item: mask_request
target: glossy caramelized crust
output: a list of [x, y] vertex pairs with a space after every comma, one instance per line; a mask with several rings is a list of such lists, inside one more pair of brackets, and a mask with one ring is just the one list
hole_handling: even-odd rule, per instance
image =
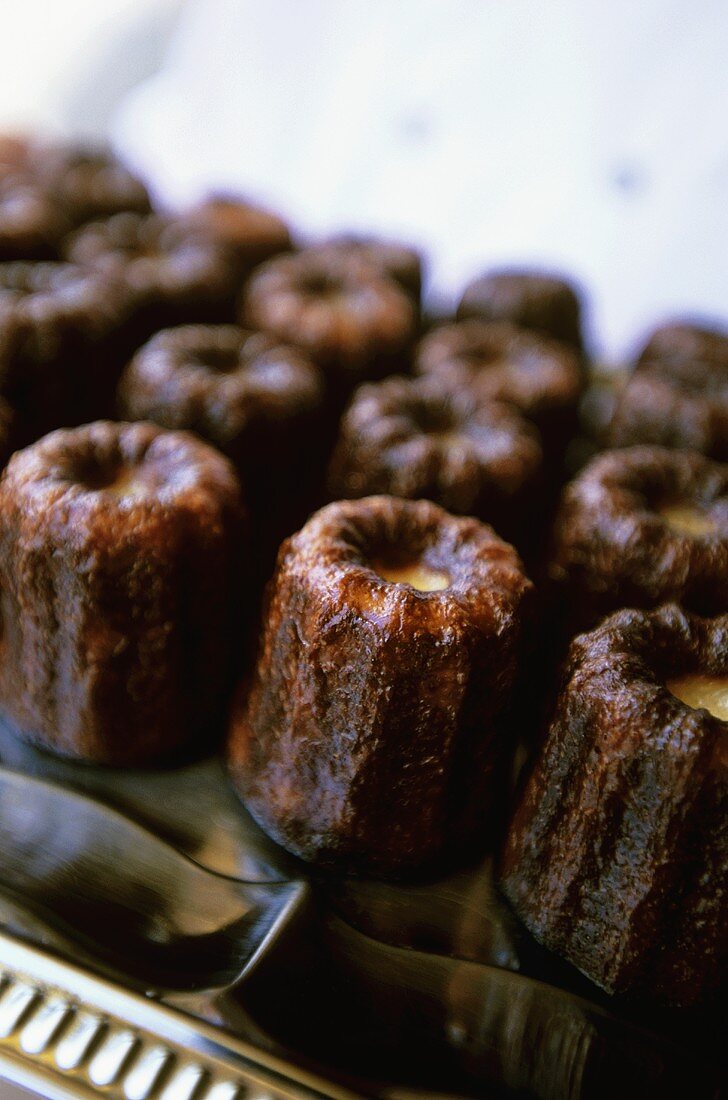
[[328, 239], [310, 249], [318, 252], [323, 255], [341, 255], [353, 263], [360, 263], [366, 267], [374, 266], [397, 283], [419, 304], [421, 298], [423, 274], [423, 264], [420, 252], [407, 244], [391, 239], [349, 234], [341, 234]]
[[26, 177], [9, 173], [0, 177], [0, 262], [53, 260], [58, 258], [62, 239], [69, 227], [59, 204], [44, 190]]
[[379, 268], [341, 254], [312, 250], [271, 260], [254, 273], [243, 296], [242, 309], [243, 323], [272, 333], [282, 340], [304, 349], [325, 371], [334, 395], [347, 395], [358, 381], [384, 376], [405, 365], [416, 331], [416, 309], [409, 295]]
[[300, 486], [318, 446], [318, 436], [324, 409], [324, 384], [320, 372], [299, 350], [281, 345], [274, 337], [230, 326], [181, 326], [158, 333], [139, 351], [126, 370], [120, 386], [119, 399], [121, 414], [131, 420], [147, 419], [168, 428], [193, 430], [220, 449], [235, 463], [244, 486], [246, 501], [268, 511], [278, 503], [281, 492], [294, 493]]
[[236, 257], [242, 274], [247, 274], [254, 267], [279, 253], [291, 251], [292, 243], [289, 227], [278, 215], [269, 210], [230, 195], [214, 195], [190, 211], [189, 215], [190, 221], [201, 226], [221, 241]]
[[482, 396], [512, 403], [539, 427], [547, 450], [563, 450], [576, 425], [577, 408], [582, 389], [582, 374], [577, 358], [571, 350], [547, 338], [526, 332], [510, 324], [469, 320], [435, 329], [419, 343], [415, 359], [415, 373], [439, 376], [458, 388], [470, 388]]
[[679, 360], [669, 364], [652, 363], [639, 366], [618, 396], [607, 436], [611, 446], [628, 446], [641, 443], [695, 450], [715, 459], [728, 460], [728, 370], [719, 365], [695, 361]]
[[456, 314], [459, 320], [474, 318], [490, 322], [505, 321], [552, 337], [581, 350], [583, 346], [581, 327], [581, 305], [578, 292], [573, 284], [561, 276], [538, 271], [497, 269], [486, 273], [475, 279], [465, 289]]
[[[271, 586], [254, 680], [241, 695], [232, 721], [228, 752], [232, 779], [254, 817], [280, 843], [306, 860], [392, 875], [429, 863], [487, 831], [505, 788], [505, 763], [515, 741], [507, 716], [519, 659], [523, 618], [533, 590], [513, 549], [475, 520], [454, 518], [430, 502], [374, 497], [328, 505], [282, 546]], [[409, 562], [436, 580], [431, 592], [383, 576], [403, 576]]]
[[534, 511], [543, 477], [543, 458], [537, 430], [511, 406], [499, 403], [466, 390], [456, 391], [438, 377], [408, 378], [395, 377], [359, 388], [341, 423], [339, 437], [330, 468], [329, 487], [331, 497], [354, 498], [380, 493], [412, 499], [427, 498], [456, 514], [472, 515], [493, 525], [499, 534], [515, 539], [534, 523]]
[[703, 709], [693, 709], [671, 693], [666, 683], [687, 671], [728, 679], [728, 616], [704, 620], [669, 605], [655, 612], [621, 611], [573, 642], [565, 672], [564, 685], [546, 741], [526, 784], [509, 829], [502, 867], [502, 887], [520, 917], [539, 941], [560, 954], [609, 992], [644, 996], [671, 1004], [692, 1005], [726, 981], [725, 903], [728, 890], [728, 724]]
[[107, 410], [121, 366], [117, 345], [117, 335], [128, 314], [128, 298], [124, 287], [105, 276], [65, 263], [29, 264], [21, 263], [0, 266], [0, 395], [16, 409], [22, 426], [16, 444], [23, 445], [56, 427], [78, 424]]
[[166, 432], [150, 424], [129, 425], [99, 422], [70, 431], [58, 430], [13, 457], [0, 483], [0, 598], [2, 610], [2, 659], [0, 663], [0, 705], [30, 740], [57, 753], [99, 763], [141, 765], [211, 736], [220, 720], [229, 681], [242, 517], [238, 482], [227, 460], [190, 434]]
[[[588, 625], [601, 615], [621, 607], [652, 607], [672, 599], [700, 613], [713, 614], [728, 610], [728, 466], [712, 462], [697, 454], [654, 447], [637, 447], [603, 453], [595, 458], [564, 491], [555, 525], [550, 577], [563, 587], [563, 601], [578, 623]], [[684, 525], [668, 521], [675, 508], [689, 509], [696, 521], [692, 534]]]
[[724, 371], [728, 371], [728, 330], [686, 320], [668, 322], [653, 330], [642, 349], [637, 360], [638, 365], [659, 363], [666, 374], [675, 369], [681, 377], [692, 363], [713, 365]]
[[239, 283], [239, 273], [231, 253], [218, 239], [188, 218], [165, 217], [153, 214], [122, 213], [113, 217], [87, 225], [70, 238], [66, 247], [67, 257], [71, 260], [114, 275], [125, 282], [134, 299], [140, 333], [145, 338], [159, 329], [182, 323], [218, 323], [232, 320]]

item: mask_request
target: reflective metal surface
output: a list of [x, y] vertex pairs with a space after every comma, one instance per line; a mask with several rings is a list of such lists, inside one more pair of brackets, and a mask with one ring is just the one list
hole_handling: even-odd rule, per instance
[[300, 882], [243, 883], [210, 873], [126, 817], [87, 798], [34, 778], [0, 771], [0, 879], [5, 895], [19, 899], [71, 945], [97, 960], [99, 966], [149, 987], [168, 990], [185, 990], [233, 984], [254, 962], [261, 944], [275, 934], [276, 925], [299, 905], [308, 887]]
[[49, 1097], [92, 1097], [100, 1095], [129, 1100], [236, 1100], [246, 1097], [269, 1100], [297, 1097], [345, 1100], [357, 1094], [320, 1079], [203, 1024], [192, 1025], [183, 1015], [61, 962], [34, 948], [26, 948], [0, 933], [0, 1073]]
[[[434, 882], [402, 885], [313, 877], [260, 833], [230, 790], [218, 759], [194, 762], [166, 772], [120, 773], [71, 765], [31, 750], [3, 726], [0, 737], [0, 923], [15, 939], [0, 936], [0, 968], [7, 974], [0, 992], [0, 1071], [32, 1085], [32, 1072], [52, 1071], [54, 1095], [113, 1095], [170, 1100], [229, 1100], [249, 1083], [211, 1070], [204, 1060], [212, 1040], [226, 1050], [244, 1042], [247, 1057], [282, 1074], [289, 1092], [262, 1092], [270, 1096], [355, 1095], [527, 1096], [575, 1100], [611, 1096], [718, 1096], [721, 1019], [657, 1015], [609, 1001], [580, 976], [539, 949], [520, 929], [497, 892], [489, 860]], [[49, 978], [50, 956], [34, 953], [37, 944], [77, 967], [68, 972], [56, 961], [56, 983]]]

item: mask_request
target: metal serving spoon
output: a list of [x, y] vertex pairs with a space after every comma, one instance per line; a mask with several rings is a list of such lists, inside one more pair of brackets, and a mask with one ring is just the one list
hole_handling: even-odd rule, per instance
[[[393, 1082], [454, 1085], [462, 1095], [480, 1095], [483, 1081], [547, 1100], [654, 1094], [678, 1081], [696, 1098], [713, 1095], [714, 1073], [670, 1043], [619, 1020], [586, 1000], [500, 967], [389, 945], [366, 935], [332, 912], [326, 888], [298, 881], [242, 882], [206, 870], [146, 829], [99, 802], [43, 780], [0, 769], [0, 919], [97, 970], [156, 995], [165, 1002], [251, 1035], [270, 1049], [297, 1050], [316, 1063], [338, 1062], [339, 1073], [369, 1080], [373, 1094], [386, 1095]], [[377, 933], [384, 931], [384, 916], [395, 898], [394, 888], [380, 896]], [[467, 948], [471, 937], [466, 921], [462, 942]]]
[[227, 782], [219, 755], [180, 763], [175, 768], [116, 769], [80, 764], [40, 751], [26, 742], [4, 715], [0, 715], [0, 764], [14, 771], [50, 780], [68, 789], [83, 792], [131, 817], [210, 870], [246, 881], [272, 881], [301, 877], [301, 865], [265, 836], [249, 816]]
[[[299, 1043], [312, 1059], [336, 1059], [352, 1074], [367, 1074], [380, 1082], [376, 1094], [395, 1097], [397, 1081], [419, 1091], [438, 1088], [470, 1097], [515, 1095], [543, 1100], [606, 1100], [681, 1095], [701, 1100], [719, 1096], [721, 1065], [669, 1039], [624, 1020], [585, 999], [523, 975], [489, 965], [392, 946], [366, 936], [329, 911], [322, 910], [317, 938], [318, 949], [305, 967], [306, 943], [288, 944], [292, 968], [274, 954], [268, 956], [246, 984], [246, 1004], [254, 1020], [264, 1028], [274, 1018], [278, 1036], [288, 1045]], [[311, 998], [312, 987], [325, 991], [325, 998]]]
[[127, 817], [85, 796], [0, 768], [0, 893], [34, 914], [63, 940], [96, 961], [97, 967], [148, 989], [181, 991], [232, 986], [250, 969], [266, 946], [306, 903], [309, 887], [301, 881], [243, 882], [215, 874], [203, 868]]

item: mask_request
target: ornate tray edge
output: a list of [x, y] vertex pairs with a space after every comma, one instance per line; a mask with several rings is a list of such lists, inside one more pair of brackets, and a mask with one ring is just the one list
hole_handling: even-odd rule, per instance
[[54, 1099], [109, 1097], [117, 1100], [235, 1100], [287, 1100], [291, 1098], [351, 1100], [358, 1095], [257, 1049], [225, 1032], [91, 974], [0, 931], [0, 1076]]

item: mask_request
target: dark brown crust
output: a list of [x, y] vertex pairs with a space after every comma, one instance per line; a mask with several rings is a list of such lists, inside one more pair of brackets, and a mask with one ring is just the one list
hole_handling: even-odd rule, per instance
[[334, 396], [347, 396], [358, 382], [383, 376], [406, 366], [411, 346], [416, 334], [416, 311], [410, 296], [375, 266], [368, 267], [358, 260], [353, 262], [344, 255], [323, 254], [314, 249], [272, 260], [253, 273], [243, 297], [241, 313], [244, 324], [273, 333], [280, 339], [303, 349], [323, 368]]
[[30, 138], [21, 132], [6, 132], [0, 134], [0, 179], [8, 174], [16, 174], [20, 171], [27, 170], [32, 147]]
[[[583, 626], [593, 623], [598, 616], [621, 607], [652, 607], [672, 599], [700, 613], [715, 614], [728, 610], [728, 466], [715, 463], [695, 453], [674, 451], [657, 447], [637, 447], [599, 454], [564, 491], [555, 526], [551, 578], [564, 588], [563, 601]], [[715, 534], [697, 537], [672, 532], [656, 510], [656, 505], [672, 500], [689, 501], [705, 509], [718, 526]]]
[[575, 286], [563, 277], [545, 272], [511, 269], [498, 269], [486, 273], [475, 279], [465, 288], [456, 314], [459, 320], [474, 318], [490, 322], [506, 322], [547, 335], [572, 346], [581, 352], [583, 348], [580, 298]]
[[279, 216], [271, 211], [233, 196], [218, 194], [209, 198], [190, 211], [189, 216], [190, 221], [201, 226], [224, 244], [237, 258], [241, 274], [245, 276], [257, 265], [282, 252], [288, 252], [293, 247], [289, 228]]
[[58, 259], [61, 242], [70, 227], [58, 203], [45, 190], [26, 178], [11, 174], [0, 177], [0, 263], [19, 260], [37, 261]]
[[157, 334], [141, 349], [125, 371], [118, 393], [122, 417], [132, 420], [148, 419], [166, 428], [192, 430], [216, 446], [233, 461], [241, 477], [247, 502], [257, 511], [268, 510], [280, 503], [281, 495], [294, 496], [301, 488], [317, 449], [325, 397], [323, 380], [318, 369], [299, 350], [283, 346], [270, 335], [247, 331], [234, 326], [180, 326]]
[[22, 437], [22, 429], [17, 412], [9, 403], [0, 397], [0, 472], [5, 467], [11, 455], [17, 448], [18, 442]]
[[543, 479], [543, 458], [537, 430], [511, 406], [485, 399], [469, 391], [455, 391], [435, 376], [413, 379], [394, 377], [359, 388], [341, 423], [340, 432], [329, 473], [329, 490], [332, 498], [355, 498], [380, 493], [411, 499], [428, 498], [452, 513], [474, 516], [491, 524], [502, 536], [516, 539], [533, 521], [533, 511]]
[[[248, 691], [242, 694], [233, 718], [228, 746], [232, 780], [256, 819], [280, 843], [307, 860], [390, 874], [432, 862], [457, 843], [485, 828], [504, 789], [504, 762], [514, 742], [505, 716], [516, 677], [524, 612], [533, 590], [513, 549], [475, 520], [454, 518], [430, 502], [376, 497], [328, 505], [281, 547], [276, 575], [271, 583], [257, 667]], [[425, 594], [406, 585], [384, 582], [368, 563], [386, 550], [421, 554], [430, 567], [447, 571], [452, 583], [446, 590]]]
[[345, 256], [349, 261], [360, 263], [366, 267], [374, 266], [396, 282], [419, 304], [421, 299], [423, 272], [423, 263], [421, 253], [410, 246], [398, 241], [382, 238], [351, 234], [342, 234], [327, 239], [309, 250], [325, 254]]
[[134, 303], [136, 322], [134, 342], [137, 346], [157, 330], [184, 323], [224, 323], [233, 320], [239, 281], [237, 266], [230, 252], [220, 242], [189, 219], [127, 213], [88, 225], [69, 238], [66, 247], [66, 258], [112, 275], [127, 286]]
[[659, 326], [651, 333], [639, 354], [636, 364], [660, 363], [665, 374], [675, 370], [681, 378], [691, 363], [705, 363], [728, 372], [728, 332], [723, 328], [685, 320], [669, 322]]
[[582, 390], [582, 373], [576, 356], [561, 344], [527, 332], [507, 323], [490, 324], [479, 320], [469, 320], [435, 329], [420, 342], [415, 357], [415, 373], [439, 375], [456, 387], [470, 387], [483, 396], [512, 403], [538, 426], [548, 452], [564, 448], [575, 428], [578, 403]]
[[672, 364], [652, 363], [639, 366], [618, 396], [607, 436], [611, 446], [628, 446], [639, 443], [652, 444], [693, 450], [722, 461], [728, 460], [728, 371], [715, 364], [690, 360], [675, 360]]
[[[13, 457], [0, 483], [0, 586], [3, 630], [0, 669], [0, 704], [29, 739], [60, 754], [106, 764], [141, 765], [215, 734], [228, 685], [242, 516], [237, 479], [227, 460], [190, 434], [165, 432], [150, 424], [125, 425], [99, 422], [70, 431], [58, 430]], [[116, 498], [102, 484], [122, 463], [145, 476], [152, 485], [148, 496]]]
[[705, 711], [690, 708], [667, 691], [665, 679], [697, 670], [726, 677], [728, 673], [728, 616], [706, 621], [686, 614], [673, 605], [652, 613], [624, 610], [572, 643], [563, 688], [547, 739], [513, 817], [503, 858], [502, 887], [518, 914], [539, 941], [563, 956], [609, 992], [645, 996], [671, 1004], [690, 1005], [704, 998], [726, 979], [725, 899], [728, 893], [728, 726]]
[[66, 263], [31, 264], [4, 264], [0, 270], [0, 394], [18, 413], [16, 445], [25, 445], [53, 428], [81, 423], [109, 410], [121, 367], [121, 357], [117, 348], [118, 332], [126, 321], [129, 305], [125, 287], [107, 277]]
[[71, 224], [78, 225], [127, 211], [146, 215], [151, 209], [149, 195], [142, 181], [132, 174], [109, 150], [69, 144], [41, 144], [31, 144], [26, 161], [27, 170], [55, 197]]

